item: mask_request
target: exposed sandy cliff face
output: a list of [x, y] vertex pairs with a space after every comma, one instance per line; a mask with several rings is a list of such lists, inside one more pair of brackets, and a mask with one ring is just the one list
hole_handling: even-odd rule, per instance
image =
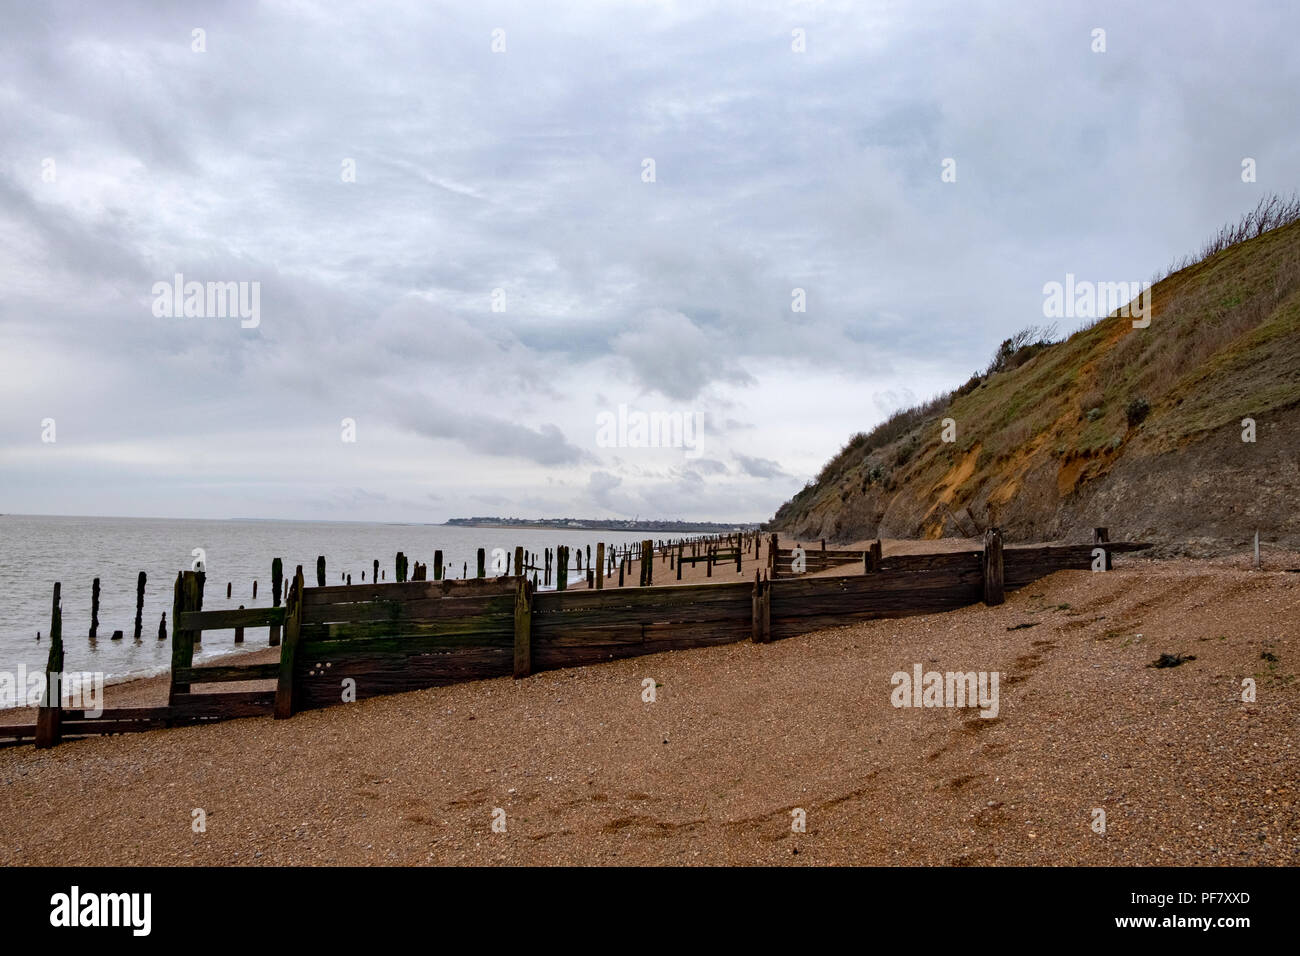
[[[1097, 525], [1109, 526], [1112, 538], [1156, 540], [1167, 550], [1205, 552], [1243, 544], [1259, 529], [1264, 541], [1300, 546], [1300, 221], [1232, 246], [1168, 277], [1152, 287], [1150, 326], [1136, 329], [1130, 315], [1112, 315], [1058, 343], [1014, 348], [1000, 370], [975, 376], [949, 398], [917, 415], [906, 427], [855, 436], [807, 487], [779, 509], [771, 526], [807, 538], [924, 537], [969, 534], [996, 523], [1014, 540], [1082, 539]], [[951, 420], [953, 441], [944, 441], [944, 419]]]

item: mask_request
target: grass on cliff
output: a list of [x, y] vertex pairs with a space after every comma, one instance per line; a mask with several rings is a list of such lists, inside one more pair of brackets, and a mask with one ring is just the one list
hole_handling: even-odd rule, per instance
[[[835, 509], [877, 484], [890, 492], [905, 485], [946, 490], [957, 508], [989, 483], [1013, 488], [1019, 474], [1048, 455], [1064, 464], [1081, 458], [1090, 460], [1081, 477], [1097, 477], [1134, 444], [1152, 454], [1300, 402], [1300, 198], [1268, 197], [1238, 222], [1224, 227], [1202, 250], [1152, 287], [1152, 325], [1135, 330], [1130, 317], [1112, 314], [1060, 341], [1052, 341], [1052, 330], [1030, 328], [1001, 344], [987, 368], [953, 391], [897, 413], [868, 432], [855, 434], [808, 485], [777, 511], [774, 526], [792, 526], [814, 510]], [[941, 420], [956, 421], [957, 441], [941, 442]], [[978, 449], [974, 469], [959, 468]]]

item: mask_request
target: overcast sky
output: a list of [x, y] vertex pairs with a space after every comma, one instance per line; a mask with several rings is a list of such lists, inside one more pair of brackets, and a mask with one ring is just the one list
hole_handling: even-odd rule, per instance
[[[965, 379], [1015, 329], [1043, 321], [1043, 284], [1074, 275], [1099, 281], [1146, 280], [1273, 190], [1289, 194], [1300, 181], [1300, 14], [1293, 4], [1182, 0], [1176, 3], [673, 3], [411, 2], [4, 3], [0, 15], [0, 512], [435, 521], [472, 514], [765, 520], [855, 432]], [[234, 316], [160, 317], [154, 289], [180, 273], [187, 282], [257, 282], [261, 303], [256, 328]], [[595, 422], [626, 410], [698, 416], [704, 429], [694, 449], [605, 447]], [[1245, 157], [1256, 160], [1257, 183], [1241, 181]], [[943, 182], [944, 160], [955, 159], [956, 182]], [[794, 289], [804, 289], [806, 312], [792, 311]]]

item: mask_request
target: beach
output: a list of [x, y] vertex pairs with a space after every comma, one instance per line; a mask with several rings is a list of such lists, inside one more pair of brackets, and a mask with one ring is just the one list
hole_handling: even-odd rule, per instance
[[[22, 746], [0, 750], [0, 863], [18, 864], [502, 864], [1300, 865], [1300, 805], [1296, 804], [1300, 703], [1295, 663], [1300, 653], [1300, 573], [1249, 569], [1247, 557], [1203, 561], [1123, 559], [1110, 574], [1063, 571], [1009, 594], [1003, 606], [849, 625], [763, 645], [745, 642], [394, 695], [300, 714], [287, 721], [257, 718], [71, 742], [45, 752]], [[1002, 679], [998, 716], [984, 719], [971, 709], [894, 707], [890, 678], [915, 666], [942, 671], [998, 671]], [[148, 681], [110, 688], [109, 706], [121, 706]], [[1149, 667], [1163, 653], [1195, 656], [1178, 667]], [[1246, 677], [1255, 682], [1255, 701], [1241, 700]], [[806, 814], [806, 832], [792, 830], [796, 809]], [[647, 677], [656, 685], [654, 703], [642, 699]], [[202, 810], [206, 831], [194, 832], [195, 810]]]

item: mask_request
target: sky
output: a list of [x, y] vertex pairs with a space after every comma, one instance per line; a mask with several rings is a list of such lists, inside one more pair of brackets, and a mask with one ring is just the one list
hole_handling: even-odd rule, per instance
[[[1044, 320], [1045, 282], [1148, 280], [1271, 192], [1288, 194], [1300, 184], [1300, 7], [1279, 3], [805, 2], [415, 2], [3, 3], [0, 7], [0, 512], [436, 522], [471, 515], [765, 521], [856, 432], [966, 380], [1012, 332]], [[637, 421], [680, 422], [656, 448]], [[207, 291], [242, 290], [243, 312]]]

